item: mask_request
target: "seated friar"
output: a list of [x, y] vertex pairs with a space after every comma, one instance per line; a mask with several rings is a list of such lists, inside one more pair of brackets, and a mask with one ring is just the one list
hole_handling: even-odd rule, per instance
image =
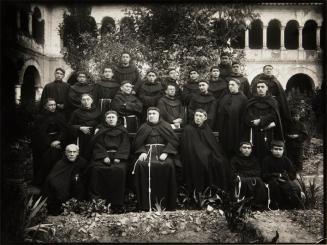
[[140, 118], [143, 109], [143, 105], [139, 98], [138, 98], [132, 93], [133, 89], [133, 86], [131, 82], [127, 80], [124, 80], [121, 85], [120, 89], [117, 93], [113, 100], [111, 105], [111, 109], [117, 111], [118, 114], [124, 126], [129, 133], [136, 133], [139, 126]]
[[135, 153], [138, 157], [135, 162], [133, 171], [134, 177], [134, 182], [139, 210], [152, 210], [156, 203], [161, 204], [163, 208], [170, 210], [174, 210], [176, 207], [177, 192], [176, 169], [176, 156], [178, 153], [179, 140], [169, 123], [160, 119], [160, 110], [154, 106], [147, 109], [147, 122], [142, 125], [137, 132], [135, 137], [134, 144]]
[[164, 96], [159, 100], [158, 105], [162, 119], [163, 119], [169, 123], [170, 123], [173, 129], [179, 129], [183, 126], [184, 112], [184, 107], [182, 106], [182, 102], [176, 96], [176, 87], [173, 85], [167, 85], [167, 87], [165, 91], [165, 96]]
[[103, 124], [102, 122], [91, 141], [90, 146], [92, 153], [92, 158], [88, 173], [88, 192], [91, 199], [104, 199], [111, 204], [114, 212], [119, 212], [123, 207], [128, 163], [127, 161], [129, 157], [130, 149], [130, 144], [127, 131], [122, 125], [118, 123], [118, 113], [115, 111], [109, 111], [105, 113]]
[[263, 181], [261, 177], [261, 169], [259, 161], [255, 157], [252, 153], [253, 146], [251, 142], [243, 141], [240, 144], [238, 153], [232, 157], [231, 162], [232, 173], [235, 185], [235, 196], [240, 200], [247, 198], [251, 198], [251, 207], [256, 210], [262, 210], [267, 209], [268, 205], [268, 189]]
[[45, 183], [43, 192], [48, 198], [48, 210], [50, 214], [59, 214], [61, 211], [61, 205], [69, 199], [74, 198], [80, 200], [84, 199], [85, 195], [85, 190], [84, 179], [85, 171], [87, 164], [86, 160], [79, 156], [79, 148], [76, 144], [71, 144], [66, 146], [65, 153], [61, 160], [58, 161], [53, 168], [47, 178]]
[[291, 161], [284, 155], [284, 141], [274, 140], [271, 143], [271, 154], [265, 157], [262, 163], [262, 175], [264, 182], [268, 184], [269, 188], [269, 194], [271, 201], [271, 209], [285, 209], [300, 208], [304, 208], [303, 202], [301, 198], [301, 190], [300, 186], [296, 182], [296, 172]]

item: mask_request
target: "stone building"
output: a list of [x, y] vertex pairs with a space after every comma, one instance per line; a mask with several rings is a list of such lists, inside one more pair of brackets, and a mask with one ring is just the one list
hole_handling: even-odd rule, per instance
[[[254, 11], [261, 16], [252, 22], [246, 21], [248, 27], [246, 31], [240, 35], [238, 42], [232, 44], [234, 48], [244, 49], [247, 61], [244, 71], [250, 82], [257, 74], [262, 72], [263, 65], [270, 64], [274, 66], [274, 73], [287, 91], [293, 90], [310, 91], [320, 86], [323, 78], [322, 55], [322, 48], [324, 30], [323, 24], [322, 5], [317, 3], [289, 4], [266, 3], [254, 6]], [[27, 104], [39, 99], [44, 85], [54, 79], [54, 69], [60, 66], [66, 70], [65, 82], [69, 78], [72, 70], [63, 60], [64, 50], [58, 30], [59, 26], [62, 22], [65, 6], [49, 4], [12, 4], [8, 3], [5, 7], [4, 15], [5, 25], [4, 35], [9, 48], [5, 48], [2, 60], [3, 68], [7, 73], [6, 87], [15, 93], [16, 104]], [[122, 9], [129, 6], [117, 5], [97, 5], [92, 7], [91, 15], [96, 21], [100, 35], [129, 21]]]

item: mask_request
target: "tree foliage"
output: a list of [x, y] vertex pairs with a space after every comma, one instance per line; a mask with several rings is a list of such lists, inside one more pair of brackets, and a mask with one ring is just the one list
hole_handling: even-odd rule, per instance
[[59, 32], [63, 40], [63, 44], [67, 51], [64, 55], [65, 61], [71, 65], [74, 70], [81, 68], [86, 66], [88, 61], [85, 58], [89, 56], [92, 49], [96, 44], [96, 40], [98, 33], [97, 26], [94, 18], [90, 16], [91, 11], [91, 7], [86, 5], [81, 5], [77, 6], [71, 5], [73, 6], [68, 7], [68, 11], [64, 13], [63, 19], [63, 23], [59, 26]]
[[251, 7], [247, 5], [236, 4], [232, 5], [204, 4], [191, 4], [161, 5], [155, 4], [144, 7], [137, 7], [128, 12], [129, 16], [133, 17], [135, 21], [137, 39], [141, 41], [147, 48], [148, 53], [144, 56], [148, 57], [153, 67], [157, 67], [161, 70], [166, 69], [171, 66], [176, 66], [181, 68], [182, 73], [187, 71], [190, 66], [194, 66], [202, 72], [206, 72], [209, 67], [219, 62], [218, 58], [220, 53], [224, 50], [229, 50], [237, 60], [243, 58], [243, 54], [231, 48], [230, 42], [235, 40], [246, 27], [245, 23], [245, 19], [252, 19], [256, 17]]
[[249, 5], [235, 4], [231, 5], [213, 4], [151, 4], [142, 6], [136, 5], [124, 10], [127, 15], [120, 22], [120, 26], [110, 25], [110, 31], [101, 32], [101, 38], [97, 38], [89, 15], [70, 10], [70, 15], [65, 15], [61, 31], [67, 51], [66, 60], [75, 69], [80, 66], [86, 67], [93, 75], [97, 75], [104, 65], [116, 63], [121, 51], [129, 51], [132, 55], [136, 64], [144, 75], [145, 69], [150, 67], [158, 71], [160, 76], [172, 66], [180, 70], [182, 77], [186, 76], [190, 67], [196, 67], [201, 73], [206, 74], [211, 66], [219, 64], [219, 54], [224, 50], [228, 50], [231, 54], [231, 58], [242, 61], [244, 56], [242, 51], [233, 49], [229, 44], [235, 41], [246, 28], [245, 19], [251, 20], [257, 17]]

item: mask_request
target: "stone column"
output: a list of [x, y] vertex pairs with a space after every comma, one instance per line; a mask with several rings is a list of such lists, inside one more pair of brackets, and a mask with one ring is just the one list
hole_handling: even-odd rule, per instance
[[263, 49], [267, 49], [267, 27], [265, 24], [263, 27]]
[[16, 17], [16, 25], [18, 30], [21, 29], [21, 20], [20, 17], [21, 19], [20, 10], [17, 10]]
[[299, 26], [299, 43], [298, 41], [299, 45], [299, 50], [303, 50], [303, 46], [302, 41], [303, 40], [302, 36], [303, 26]]
[[32, 34], [32, 12], [28, 12], [28, 31], [31, 36]]
[[245, 33], [245, 49], [249, 49], [249, 30], [250, 29], [246, 28]]
[[281, 26], [281, 34], [280, 38], [281, 50], [285, 50], [285, 26]]
[[16, 105], [20, 105], [21, 103], [21, 86], [23, 85], [18, 84], [16, 85], [15, 86], [15, 103]]
[[321, 49], [320, 44], [320, 36], [321, 26], [317, 26], [316, 33], [316, 42], [317, 50], [320, 50]]

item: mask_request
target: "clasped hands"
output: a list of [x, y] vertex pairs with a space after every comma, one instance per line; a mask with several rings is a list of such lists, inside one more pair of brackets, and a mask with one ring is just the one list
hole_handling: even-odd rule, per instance
[[[140, 161], [144, 161], [146, 160], [148, 155], [146, 153], [142, 153], [142, 155], [141, 153], [138, 159]], [[159, 158], [161, 161], [165, 161], [168, 156], [168, 154], [166, 153], [162, 153], [159, 157]]]
[[51, 143], [51, 147], [58, 149], [62, 148], [61, 147], [61, 144], [60, 146], [61, 142], [57, 140], [56, 140]]
[[[111, 161], [109, 157], [105, 157], [103, 161], [105, 164], [110, 165], [111, 165]], [[120, 159], [114, 159], [113, 163], [114, 162], [116, 164], [120, 163]]]
[[91, 127], [83, 126], [79, 128], [84, 134], [91, 134]]
[[[263, 129], [261, 129], [261, 131], [266, 130], [272, 128], [276, 126], [275, 122], [271, 122], [268, 126]], [[252, 122], [254, 126], [258, 126], [261, 122], [261, 119], [255, 119], [250, 122]]]

